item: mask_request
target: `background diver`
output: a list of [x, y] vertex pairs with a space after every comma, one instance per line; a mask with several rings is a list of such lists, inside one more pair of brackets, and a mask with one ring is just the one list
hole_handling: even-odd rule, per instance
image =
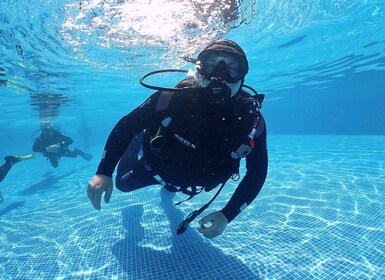
[[32, 148], [34, 152], [41, 152], [50, 162], [53, 167], [58, 168], [60, 157], [67, 157], [74, 158], [80, 155], [84, 160], [90, 161], [93, 157], [92, 155], [84, 152], [79, 149], [70, 150], [69, 147], [73, 142], [71, 138], [53, 126], [52, 126], [50, 122], [41, 122], [41, 133], [35, 140]]

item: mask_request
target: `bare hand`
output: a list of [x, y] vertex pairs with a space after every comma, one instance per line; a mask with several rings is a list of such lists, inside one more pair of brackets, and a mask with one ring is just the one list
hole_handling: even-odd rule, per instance
[[95, 175], [89, 182], [88, 184], [87, 195], [91, 202], [93, 206], [96, 210], [100, 210], [101, 208], [101, 198], [104, 192], [106, 192], [104, 197], [105, 203], [109, 203], [111, 196], [113, 188], [113, 185], [112, 178], [104, 175]]
[[[217, 236], [222, 234], [222, 233], [225, 229], [228, 223], [228, 221], [224, 214], [220, 211], [216, 211], [206, 216], [199, 221], [199, 224], [202, 226], [197, 230], [206, 237], [211, 239]], [[209, 223], [211, 225], [207, 226], [206, 225], [204, 225]]]

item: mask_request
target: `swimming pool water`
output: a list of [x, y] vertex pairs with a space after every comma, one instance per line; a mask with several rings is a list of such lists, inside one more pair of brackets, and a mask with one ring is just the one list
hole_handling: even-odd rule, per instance
[[[385, 125], [383, 110], [385, 102], [385, 1], [240, 1], [239, 17], [234, 24], [223, 23], [215, 14], [205, 19], [195, 12], [191, 1], [154, 0], [150, 10], [146, 1], [36, 1], [0, 1], [0, 55], [0, 156], [29, 153], [41, 120], [47, 118], [75, 139], [72, 148], [78, 147], [95, 155], [93, 160], [62, 158], [58, 169], [54, 169], [42, 156], [16, 164], [0, 184], [3, 201], [0, 205], [0, 279], [303, 279], [385, 279]], [[256, 200], [228, 226], [224, 234], [212, 240], [206, 239], [196, 231], [196, 220], [183, 236], [176, 235], [177, 225], [192, 211], [209, 201], [214, 193], [204, 193], [178, 206], [173, 204], [185, 198], [180, 194], [173, 195], [156, 186], [130, 193], [121, 193], [115, 189], [109, 204], [102, 203], [102, 211], [94, 211], [86, 195], [87, 182], [95, 172], [107, 136], [117, 120], [147, 98], [152, 92], [139, 86], [139, 77], [151, 70], [169, 68], [193, 68], [176, 57], [188, 54], [194, 55], [208, 42], [218, 37], [233, 39], [243, 47], [249, 58], [250, 72], [245, 82], [266, 95], [262, 110], [268, 126], [269, 169], [266, 183]], [[204, 213], [223, 208], [237, 183], [229, 181], [219, 196]], [[169, 86], [177, 82], [182, 76], [160, 76], [150, 82]], [[54, 99], [41, 98], [48, 92]], [[194, 1], [205, 4], [211, 1]]]

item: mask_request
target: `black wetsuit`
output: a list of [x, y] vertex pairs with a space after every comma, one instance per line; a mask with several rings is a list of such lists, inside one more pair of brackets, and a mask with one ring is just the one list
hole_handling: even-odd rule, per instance
[[6, 161], [1, 167], [0, 165], [0, 182], [3, 181], [3, 180], [6, 176], [14, 164], [14, 163], [10, 161]]
[[[235, 159], [230, 156], [231, 151], [245, 141], [247, 134], [242, 138], [239, 134], [247, 116], [248, 112], [237, 112], [236, 108], [241, 108], [241, 99], [235, 97], [243, 95], [239, 92], [227, 106], [216, 106], [205, 103], [201, 95], [195, 93], [177, 92], [156, 92], [140, 106], [121, 119], [113, 129], [106, 143], [104, 155], [95, 174], [111, 176], [120, 159], [116, 181], [116, 187], [122, 191], [130, 191], [154, 184], [158, 184], [159, 180], [154, 179], [155, 174], [168, 184], [184, 187], [193, 186], [203, 186], [207, 192], [225, 181], [238, 170], [240, 159]], [[266, 179], [268, 162], [265, 123], [263, 117], [260, 115], [253, 151], [246, 158], [246, 165], [247, 171], [228, 203], [221, 211], [230, 222], [248, 205], [253, 201], [260, 191]], [[159, 150], [153, 148], [151, 143], [157, 136], [166, 139], [155, 145]], [[143, 157], [139, 159], [138, 154], [142, 144]], [[170, 123], [167, 127], [161, 126], [161, 122]], [[248, 124], [247, 131], [252, 129]]]
[[[0, 167], [0, 183], [2, 182], [8, 173], [11, 169], [14, 164], [18, 161], [15, 156], [9, 156], [5, 157], [5, 159], [6, 162], [1, 166]], [[2, 196], [1, 190], [0, 192], [0, 203], [4, 201], [4, 199]]]

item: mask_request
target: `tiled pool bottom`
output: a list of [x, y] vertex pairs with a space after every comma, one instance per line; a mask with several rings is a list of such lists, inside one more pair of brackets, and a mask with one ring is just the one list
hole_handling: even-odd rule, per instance
[[[0, 204], [0, 279], [236, 279], [385, 279], [385, 153], [384, 149], [385, 137], [367, 136], [352, 137], [336, 136], [269, 136], [270, 167], [268, 179], [261, 193], [251, 206], [229, 225], [223, 235], [211, 241], [202, 237], [195, 229], [197, 222], [182, 236], [175, 235], [176, 227], [188, 213], [207, 202], [214, 193], [200, 195], [177, 207], [172, 204], [184, 198], [180, 195], [174, 196], [155, 186], [129, 194], [114, 191], [110, 205], [105, 204], [100, 212], [93, 210], [86, 197], [86, 183], [95, 170], [97, 160], [87, 167], [82, 160], [62, 159], [60, 169], [52, 170], [44, 158], [38, 158], [32, 166], [26, 162], [14, 167], [9, 175], [0, 185], [5, 201]], [[235, 185], [231, 181], [205, 213], [221, 208], [227, 201]]]

